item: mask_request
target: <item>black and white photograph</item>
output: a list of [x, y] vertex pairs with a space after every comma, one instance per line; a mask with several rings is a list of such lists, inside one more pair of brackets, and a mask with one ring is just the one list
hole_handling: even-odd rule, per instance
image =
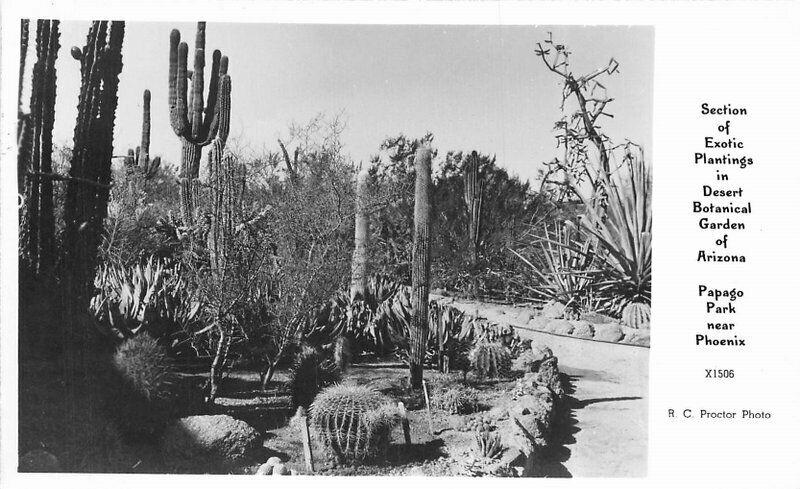
[[798, 64], [791, 52], [800, 40], [800, 2], [319, 1], [182, 0], [154, 2], [0, 0], [0, 487], [161, 487], [200, 489], [232, 485], [427, 486], [485, 484], [474, 478], [533, 479], [543, 487], [796, 488], [800, 482], [800, 460], [796, 446], [800, 331], [791, 321], [798, 288], [796, 214], [800, 168], [793, 164]]
[[19, 223], [19, 470], [26, 471], [173, 473], [562, 477], [589, 476], [635, 477], [646, 475], [648, 350], [650, 343], [652, 184], [650, 161], [653, 33], [652, 27], [283, 25], [152, 22], [21, 20], [18, 145]]

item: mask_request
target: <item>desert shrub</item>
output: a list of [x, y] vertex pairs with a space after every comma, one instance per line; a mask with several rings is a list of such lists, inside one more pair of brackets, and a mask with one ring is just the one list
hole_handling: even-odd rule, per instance
[[622, 322], [627, 326], [636, 329], [644, 329], [649, 328], [650, 320], [650, 305], [638, 302], [632, 302], [625, 306], [622, 312]]
[[311, 348], [305, 347], [298, 353], [291, 371], [291, 386], [293, 406], [298, 407], [308, 408], [320, 389], [339, 381], [342, 372], [329, 360], [325, 360], [319, 352]]
[[435, 409], [442, 411], [449, 414], [469, 414], [476, 411], [479, 407], [478, 392], [476, 389], [459, 384], [451, 384], [449, 385], [443, 385], [438, 388], [434, 387], [431, 397], [431, 406]]
[[311, 425], [314, 433], [329, 454], [342, 463], [351, 463], [365, 461], [385, 451], [390, 441], [391, 433], [399, 420], [398, 412], [388, 397], [368, 387], [347, 383], [331, 386], [319, 393], [311, 406]]
[[124, 434], [134, 437], [154, 437], [163, 426], [174, 407], [173, 400], [174, 375], [171, 361], [165, 348], [154, 339], [146, 334], [141, 334], [127, 340], [119, 346], [113, 356], [112, 362], [114, 370], [118, 377], [113, 410], [120, 428]]
[[511, 365], [511, 359], [509, 350], [500, 343], [481, 341], [475, 344], [470, 354], [470, 358], [472, 369], [476, 372], [479, 377], [487, 377], [491, 378], [500, 377], [504, 377], [509, 374]]

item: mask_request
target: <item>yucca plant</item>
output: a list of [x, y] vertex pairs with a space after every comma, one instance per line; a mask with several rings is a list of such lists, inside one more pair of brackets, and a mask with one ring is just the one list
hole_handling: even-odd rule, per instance
[[641, 149], [630, 144], [626, 149], [622, 167], [611, 176], [602, 171], [598, 173], [598, 178], [606, 190], [607, 198], [604, 210], [591, 205], [591, 196], [576, 190], [586, 207], [586, 212], [580, 222], [583, 229], [598, 241], [597, 258], [604, 264], [605, 276], [598, 284], [598, 289], [607, 300], [606, 308], [618, 314], [627, 304], [634, 302], [649, 303], [651, 295], [652, 235], [652, 182], [651, 171], [645, 160]]

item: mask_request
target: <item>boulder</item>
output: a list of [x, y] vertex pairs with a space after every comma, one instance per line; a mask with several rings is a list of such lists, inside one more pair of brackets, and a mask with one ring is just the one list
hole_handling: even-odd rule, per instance
[[525, 309], [514, 310], [510, 315], [507, 315], [509, 320], [513, 323], [517, 325], [527, 325], [531, 320], [534, 316], [531, 310]]
[[616, 322], [612, 317], [593, 311], [581, 313], [581, 319], [593, 324], [603, 324]]
[[281, 459], [277, 457], [271, 457], [263, 464], [259, 467], [255, 474], [256, 475], [272, 475], [275, 466], [282, 465]]
[[594, 339], [602, 341], [615, 342], [619, 342], [623, 338], [624, 334], [619, 324], [608, 323], [606, 324], [594, 324], [593, 327], [595, 331]]
[[587, 321], [583, 320], [578, 320], [574, 321], [571, 321], [573, 328], [571, 335], [580, 338], [589, 339], [593, 338], [594, 334], [594, 329], [591, 323]]
[[179, 471], [214, 470], [233, 466], [251, 458], [261, 446], [261, 436], [256, 430], [245, 422], [226, 415], [204, 415], [186, 417], [173, 421], [165, 430], [161, 449], [166, 463]]
[[534, 372], [538, 370], [541, 362], [547, 358], [553, 357], [553, 353], [549, 347], [531, 342], [531, 348], [523, 351], [518, 357], [514, 359], [512, 366], [513, 370], [525, 372]]
[[557, 318], [563, 318], [566, 311], [566, 306], [560, 302], [554, 301], [548, 301], [543, 307], [540, 315], [543, 317], [552, 319]]
[[526, 326], [532, 329], [542, 331], [546, 330], [547, 325], [549, 322], [551, 320], [542, 316], [537, 316], [530, 319]]
[[573, 332], [574, 327], [571, 322], [565, 319], [554, 319], [549, 322], [547, 326], [546, 331], [556, 334], [563, 335], [569, 335]]
[[623, 341], [635, 345], [646, 346], [650, 346], [650, 330], [635, 330], [631, 333], [626, 333]]

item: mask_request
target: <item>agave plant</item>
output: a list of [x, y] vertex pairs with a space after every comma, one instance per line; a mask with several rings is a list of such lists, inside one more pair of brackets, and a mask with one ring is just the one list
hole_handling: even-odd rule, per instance
[[96, 293], [90, 302], [90, 311], [101, 325], [108, 328], [116, 336], [122, 338], [131, 337], [146, 329], [154, 336], [160, 338], [175, 332], [189, 329], [190, 325], [197, 320], [202, 305], [193, 298], [188, 285], [182, 275], [180, 266], [171, 264], [151, 256], [146, 262], [130, 266], [107, 264], [99, 268], [95, 278]]
[[586, 206], [586, 213], [580, 221], [582, 228], [598, 241], [597, 257], [605, 266], [605, 277], [598, 285], [598, 289], [608, 300], [608, 308], [618, 312], [630, 302], [650, 303], [652, 252], [651, 246], [652, 226], [652, 176], [640, 148], [629, 145], [620, 170], [611, 175], [599, 172], [598, 178], [606, 190], [607, 202], [604, 211], [589, 204], [592, 197], [577, 191]]
[[588, 242], [581, 242], [574, 225], [568, 222], [562, 227], [556, 226], [552, 232], [545, 224], [543, 237], [539, 238], [540, 252], [538, 256], [539, 265], [535, 264], [520, 253], [510, 248], [508, 249], [526, 264], [537, 279], [537, 283], [528, 289], [539, 299], [554, 301], [565, 305], [568, 315], [579, 318], [581, 310], [586, 308], [591, 299], [591, 292], [600, 271], [592, 268], [592, 254]]
[[304, 338], [312, 344], [329, 344], [338, 336], [347, 335], [354, 339], [359, 348], [382, 353], [392, 350], [398, 322], [396, 315], [399, 311], [395, 303], [395, 297], [403, 287], [384, 276], [372, 276], [364, 295], [353, 297], [346, 291], [341, 291], [312, 313], [305, 329]]

